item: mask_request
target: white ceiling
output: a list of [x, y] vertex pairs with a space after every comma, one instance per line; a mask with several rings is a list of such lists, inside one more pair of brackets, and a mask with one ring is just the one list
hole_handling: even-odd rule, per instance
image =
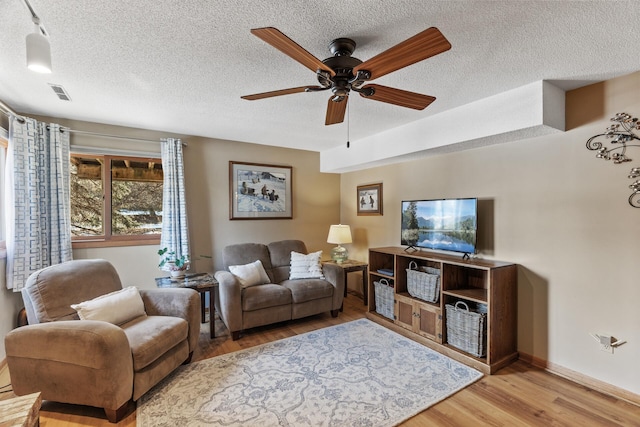
[[[452, 50], [377, 79], [376, 83], [434, 96], [438, 99], [422, 112], [351, 96], [349, 140], [354, 141], [543, 79], [568, 89], [640, 70], [640, 9], [638, 1], [538, 1], [330, 0], [299, 1], [287, 0], [190, 0], [30, 1], [50, 34], [54, 73], [45, 76], [26, 70], [25, 37], [33, 30], [30, 15], [22, 0], [0, 0], [0, 99], [19, 112], [163, 131], [169, 134], [185, 134], [318, 151], [322, 152], [345, 144], [347, 137], [347, 123], [325, 127], [324, 121], [328, 92], [302, 93], [255, 101], [242, 100], [239, 96], [284, 88], [318, 84], [314, 73], [251, 34], [249, 29], [273, 25], [321, 60], [331, 55], [327, 44], [336, 37], [350, 37], [358, 43], [354, 56], [364, 61], [427, 28], [437, 26], [452, 45]], [[47, 83], [61, 84], [70, 94], [72, 102], [59, 101]]]

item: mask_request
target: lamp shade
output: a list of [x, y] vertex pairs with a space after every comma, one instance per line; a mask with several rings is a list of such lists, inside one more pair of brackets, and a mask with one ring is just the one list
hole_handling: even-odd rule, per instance
[[52, 73], [50, 44], [48, 38], [41, 33], [38, 26], [36, 26], [37, 31], [33, 33], [28, 34], [26, 38], [27, 58], [27, 65], [30, 70], [41, 73]]
[[339, 225], [331, 225], [330, 228], [327, 240], [328, 243], [337, 244], [352, 243], [352, 238], [349, 224], [348, 225], [337, 224]]

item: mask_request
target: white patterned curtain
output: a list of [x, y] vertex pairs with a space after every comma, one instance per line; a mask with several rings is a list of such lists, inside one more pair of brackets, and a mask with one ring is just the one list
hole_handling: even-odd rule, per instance
[[161, 240], [161, 248], [168, 248], [168, 252], [175, 252], [175, 257], [189, 256], [189, 247], [188, 226], [185, 193], [182, 141], [180, 139], [168, 138], [161, 141], [161, 148], [164, 178], [163, 185], [163, 216]]
[[7, 287], [16, 291], [20, 291], [31, 273], [45, 267], [67, 261], [72, 259], [70, 216], [69, 133], [60, 131], [60, 126], [56, 124], [48, 124], [25, 117], [23, 122], [16, 118], [12, 118], [10, 123], [6, 181], [7, 187], [6, 197], [7, 203], [6, 221], [7, 225], [7, 267], [6, 271]]

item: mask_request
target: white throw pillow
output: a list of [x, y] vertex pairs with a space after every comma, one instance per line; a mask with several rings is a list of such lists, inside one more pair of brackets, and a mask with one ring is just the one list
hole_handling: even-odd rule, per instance
[[229, 266], [229, 270], [233, 275], [237, 277], [240, 282], [242, 288], [269, 283], [270, 279], [265, 270], [260, 260], [256, 260], [255, 262], [244, 265]]
[[311, 253], [306, 255], [292, 251], [291, 253], [290, 270], [290, 280], [298, 279], [313, 278], [323, 279], [325, 278], [322, 271], [322, 266], [320, 261], [322, 253], [322, 251]]
[[75, 310], [76, 310], [81, 320], [99, 320], [108, 322], [117, 325], [125, 323], [137, 317], [146, 315], [143, 301], [137, 288], [132, 286], [118, 291], [103, 295], [92, 300], [70, 305]]

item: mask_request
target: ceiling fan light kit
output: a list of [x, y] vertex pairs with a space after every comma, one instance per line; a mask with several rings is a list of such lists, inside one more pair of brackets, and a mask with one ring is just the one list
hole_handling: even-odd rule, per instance
[[319, 86], [305, 86], [242, 96], [245, 100], [255, 100], [303, 92], [316, 92], [330, 90], [332, 94], [328, 101], [325, 124], [330, 125], [343, 122], [349, 95], [352, 90], [365, 98], [413, 109], [422, 110], [435, 101], [435, 97], [375, 84], [364, 84], [369, 81], [451, 49], [451, 45], [437, 28], [431, 27], [400, 43], [364, 62], [352, 56], [357, 42], [348, 38], [337, 38], [330, 43], [329, 49], [333, 56], [321, 61], [277, 29], [272, 27], [251, 29], [253, 34], [316, 73]]

